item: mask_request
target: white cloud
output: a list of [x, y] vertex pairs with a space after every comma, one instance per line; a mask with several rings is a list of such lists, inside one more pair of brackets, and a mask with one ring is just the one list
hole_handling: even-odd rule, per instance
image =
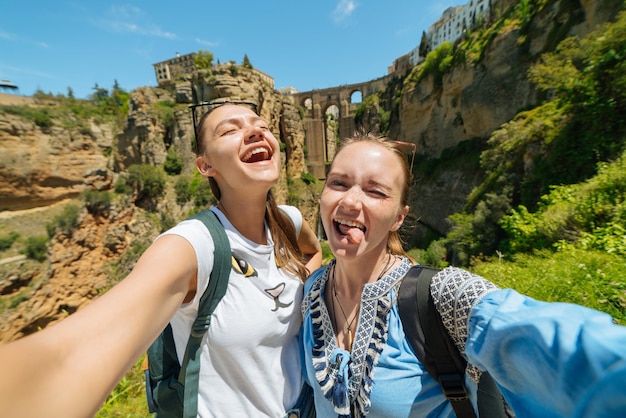
[[175, 33], [163, 30], [159, 27], [150, 22], [150, 17], [139, 8], [132, 6], [113, 6], [107, 13], [105, 18], [99, 20], [96, 24], [106, 30], [117, 33], [131, 33], [145, 36], [149, 36], [170, 39], [178, 39]]
[[352, 0], [340, 0], [332, 13], [332, 17], [335, 23], [339, 23], [351, 16], [357, 6], [356, 2]]
[[43, 48], [48, 48], [49, 46], [46, 42], [36, 41], [31, 40], [23, 37], [21, 37], [12, 33], [4, 32], [0, 31], [0, 39], [11, 41], [20, 42], [24, 42], [36, 45]]
[[199, 44], [204, 46], [211, 47], [216, 47], [220, 45], [220, 43], [218, 42], [210, 41], [198, 38], [193, 39]]
[[17, 38], [14, 34], [0, 31], [0, 39], [11, 40], [16, 40]]

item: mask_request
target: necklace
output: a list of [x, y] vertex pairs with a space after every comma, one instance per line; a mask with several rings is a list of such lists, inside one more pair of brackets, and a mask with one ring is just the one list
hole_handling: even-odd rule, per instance
[[[360, 304], [357, 308], [351, 320], [349, 320], [342, 305], [340, 301], [336, 290], [335, 269], [335, 265], [333, 265], [332, 270], [332, 292], [333, 298], [332, 302], [333, 308], [333, 317], [335, 324], [335, 328], [337, 329], [335, 302], [336, 301], [344, 318], [347, 325], [348, 339], [348, 351], [351, 351], [354, 335], [352, 328], [352, 326], [356, 318], [358, 317], [360, 309]], [[390, 253], [388, 253], [387, 261], [377, 279], [378, 282], [381, 278], [385, 275], [392, 265], [391, 261], [392, 257]]]

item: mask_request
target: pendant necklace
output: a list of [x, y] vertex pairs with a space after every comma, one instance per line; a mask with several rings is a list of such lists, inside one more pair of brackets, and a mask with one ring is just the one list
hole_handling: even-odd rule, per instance
[[[352, 326], [355, 320], [358, 316], [360, 309], [360, 303], [357, 308], [351, 320], [349, 320], [342, 305], [340, 301], [336, 290], [335, 269], [335, 265], [333, 265], [332, 270], [332, 291], [333, 299], [332, 303], [333, 307], [333, 316], [335, 320], [335, 328], [337, 328], [335, 301], [336, 301], [344, 318], [347, 325], [348, 339], [348, 345], [347, 347], [348, 351], [351, 351], [354, 335], [353, 331]], [[391, 266], [392, 255], [389, 252], [386, 264], [379, 275], [377, 281], [381, 279], [387, 272]]]

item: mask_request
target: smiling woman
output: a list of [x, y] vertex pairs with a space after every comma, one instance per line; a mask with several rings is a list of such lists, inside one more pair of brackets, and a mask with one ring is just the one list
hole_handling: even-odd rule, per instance
[[[198, 148], [197, 167], [201, 174], [209, 178], [219, 205], [210, 209], [224, 228], [236, 267], [229, 270], [226, 292], [214, 311], [212, 323], [200, 345], [200, 363], [197, 411], [190, 411], [191, 416], [265, 416], [282, 417], [291, 412], [305, 416], [310, 410], [302, 375], [298, 335], [301, 323], [299, 310], [304, 278], [321, 265], [321, 249], [316, 236], [296, 207], [276, 204], [271, 192], [280, 172], [279, 144], [264, 122], [249, 106], [230, 102], [216, 104], [200, 119], [196, 128]], [[92, 416], [115, 385], [169, 322], [180, 364], [203, 295], [208, 287], [216, 259], [217, 242], [199, 219], [187, 219], [160, 235], [145, 252], [127, 277], [92, 303], [55, 325], [23, 339], [0, 347], [0, 358], [5, 375], [11, 378], [0, 381], [0, 404], [6, 416], [54, 416], [77, 417]]]
[[216, 100], [212, 101], [206, 101], [189, 106], [190, 110], [191, 110], [194, 130], [194, 138], [195, 150], [199, 155], [198, 138], [199, 134], [198, 131], [198, 127], [211, 111], [221, 106], [228, 104], [234, 104], [249, 107], [254, 113], [258, 115], [258, 107], [256, 103], [249, 101], [223, 100]]
[[[334, 157], [320, 199], [320, 215], [335, 259], [313, 273], [306, 283], [302, 308], [305, 375], [315, 394], [317, 417], [471, 417], [482, 416], [492, 418], [506, 416], [505, 404], [497, 391], [488, 395], [495, 402], [488, 406], [480, 394], [489, 389], [484, 380], [491, 377], [518, 417], [551, 416], [586, 417], [626, 415], [626, 398], [622, 394], [626, 379], [626, 327], [616, 326], [608, 315], [579, 306], [537, 301], [509, 289], [500, 289], [484, 278], [455, 267], [434, 271], [431, 279], [403, 299], [402, 283], [413, 269], [413, 262], [403, 249], [397, 233], [408, 213], [407, 198], [411, 175], [403, 145], [394, 141], [366, 136], [345, 141]], [[443, 352], [430, 341], [433, 334], [445, 336], [467, 362], [458, 374], [429, 373]], [[416, 294], [432, 300], [432, 309], [420, 309], [418, 318], [402, 315], [398, 299], [417, 305]], [[427, 341], [420, 346], [407, 336], [419, 320]], [[431, 323], [438, 329], [427, 335]], [[418, 315], [417, 306], [409, 314]], [[428, 356], [420, 355], [419, 346]]]

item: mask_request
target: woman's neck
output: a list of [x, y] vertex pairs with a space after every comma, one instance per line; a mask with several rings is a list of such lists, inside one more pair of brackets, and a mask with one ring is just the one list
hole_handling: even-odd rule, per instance
[[365, 284], [375, 282], [381, 278], [394, 267], [398, 260], [397, 257], [387, 252], [383, 252], [377, 257], [359, 257], [353, 260], [337, 259], [335, 266], [335, 285], [340, 293], [346, 295], [360, 295]]
[[249, 240], [259, 244], [267, 245], [267, 239], [265, 227], [266, 200], [255, 199], [256, 201], [249, 200], [232, 199], [222, 196], [217, 206], [219, 208], [236, 230]]

